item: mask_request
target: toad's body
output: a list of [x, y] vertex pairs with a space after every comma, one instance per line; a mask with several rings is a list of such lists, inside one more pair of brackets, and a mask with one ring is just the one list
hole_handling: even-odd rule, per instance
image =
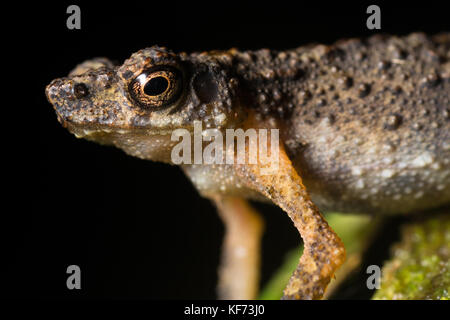
[[[194, 120], [200, 120], [205, 128], [278, 128], [280, 132], [281, 167], [277, 175], [261, 176], [257, 165], [183, 165], [184, 170], [202, 194], [216, 201], [226, 225], [233, 225], [233, 214], [250, 217], [246, 220], [256, 222], [245, 203], [230, 199], [261, 197], [271, 200], [287, 212], [305, 240], [306, 251], [285, 292], [286, 298], [318, 298], [343, 258], [340, 241], [326, 225], [313, 203], [323, 210], [390, 214], [422, 211], [448, 204], [450, 199], [450, 33], [430, 38], [418, 33], [402, 38], [376, 36], [364, 41], [352, 40], [339, 42], [332, 46], [313, 45], [280, 52], [265, 50], [249, 52], [231, 51], [176, 55], [165, 49], [154, 47], [136, 52], [118, 68], [105, 59], [91, 60], [77, 67], [67, 78], [57, 79], [48, 86], [47, 95], [62, 123], [77, 136], [103, 143], [112, 144], [137, 157], [171, 163], [171, 151], [176, 142], [170, 140], [172, 129], [185, 128], [191, 131]], [[238, 263], [225, 263], [222, 279], [227, 284], [227, 270]], [[225, 284], [225, 294], [240, 291]], [[230, 253], [224, 259], [234, 261]], [[327, 253], [335, 263], [325, 259]], [[254, 240], [240, 239], [242, 243]]]

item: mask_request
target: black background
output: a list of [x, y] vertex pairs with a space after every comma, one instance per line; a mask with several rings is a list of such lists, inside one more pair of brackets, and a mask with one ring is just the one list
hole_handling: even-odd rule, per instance
[[[4, 216], [15, 217], [3, 225], [8, 231], [6, 263], [8, 270], [3, 279], [2, 292], [14, 297], [91, 298], [96, 297], [170, 299], [194, 299], [215, 298], [215, 287], [223, 228], [213, 206], [199, 196], [179, 168], [129, 157], [119, 150], [77, 139], [62, 128], [44, 94], [44, 88], [52, 79], [66, 75], [76, 64], [93, 57], [102, 56], [121, 61], [139, 49], [156, 44], [178, 51], [198, 51], [236, 47], [242, 50], [263, 48], [285, 49], [313, 42], [331, 43], [341, 38], [369, 36], [381, 31], [366, 29], [366, 7], [371, 4], [379, 4], [382, 14], [382, 32], [402, 35], [415, 31], [431, 33], [450, 30], [448, 12], [439, 2], [423, 2], [419, 5], [404, 1], [387, 2], [327, 3], [316, 1], [259, 1], [251, 3], [224, 1], [193, 2], [127, 1], [96, 3], [63, 1], [53, 4], [41, 4], [32, 11], [36, 21], [27, 36], [19, 41], [28, 48], [24, 74], [33, 74], [28, 80], [27, 106], [37, 130], [25, 129], [26, 135], [15, 135], [18, 144], [28, 151], [26, 156], [27, 166], [9, 189], [15, 195], [13, 207], [4, 209]], [[263, 241], [263, 259], [262, 282], [266, 281], [282, 261], [286, 251], [300, 244], [300, 237], [286, 215], [274, 206], [256, 204], [266, 218], [266, 230]], [[82, 272], [82, 290], [69, 291], [66, 287], [66, 267], [72, 264], [80, 265]], [[66, 25], [66, 7], [71, 4], [81, 5], [82, 30], [67, 30]], [[343, 290], [338, 298], [369, 298], [371, 293], [364, 290], [360, 280], [359, 289]], [[388, 253], [386, 242], [376, 259], [383, 259]], [[395, 234], [395, 229], [385, 231]]]

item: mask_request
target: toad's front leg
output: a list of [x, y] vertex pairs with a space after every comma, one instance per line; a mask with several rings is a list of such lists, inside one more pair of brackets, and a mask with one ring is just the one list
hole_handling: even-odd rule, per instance
[[260, 264], [260, 245], [263, 228], [263, 223], [258, 213], [244, 199], [235, 197], [217, 195], [210, 197], [216, 205], [219, 214], [225, 226], [225, 236], [222, 251], [222, 259], [219, 271], [218, 296], [222, 299], [255, 299], [258, 292]]
[[284, 293], [283, 299], [320, 299], [335, 272], [345, 260], [345, 250], [342, 242], [330, 227], [310, 198], [301, 178], [292, 165], [282, 146], [279, 146], [279, 168], [268, 174], [262, 173], [263, 166], [256, 164], [241, 164], [236, 167], [237, 173], [249, 187], [261, 193], [287, 212], [304, 241], [304, 251], [297, 267], [290, 279]]

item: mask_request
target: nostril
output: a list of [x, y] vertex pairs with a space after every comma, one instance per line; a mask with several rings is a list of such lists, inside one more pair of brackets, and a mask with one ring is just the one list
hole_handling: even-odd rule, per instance
[[86, 97], [89, 93], [88, 87], [83, 83], [78, 83], [74, 85], [73, 90], [75, 97], [79, 99]]

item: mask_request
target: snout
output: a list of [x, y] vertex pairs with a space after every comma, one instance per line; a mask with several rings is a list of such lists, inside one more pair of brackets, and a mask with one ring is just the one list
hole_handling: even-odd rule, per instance
[[95, 127], [109, 128], [116, 127], [121, 127], [125, 125], [126, 119], [122, 111], [122, 106], [126, 104], [126, 99], [121, 92], [115, 76], [111, 70], [103, 69], [93, 71], [89, 71], [84, 74], [55, 79], [46, 87], [45, 92], [48, 100], [52, 105], [56, 113], [59, 122], [66, 127], [90, 128]]
[[68, 120], [70, 120], [75, 102], [77, 98], [77, 94], [80, 95], [79, 91], [83, 92], [83, 90], [75, 89], [77, 87], [72, 80], [63, 78], [53, 80], [46, 88], [45, 93], [48, 100], [52, 105], [58, 117], [58, 120], [62, 123]]

